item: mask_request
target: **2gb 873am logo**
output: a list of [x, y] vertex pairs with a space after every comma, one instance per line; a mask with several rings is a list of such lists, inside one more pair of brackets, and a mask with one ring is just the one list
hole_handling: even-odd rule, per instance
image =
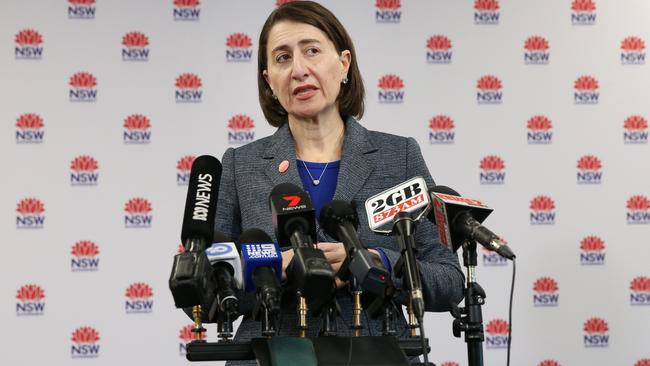
[[504, 184], [506, 175], [505, 170], [505, 163], [501, 157], [493, 155], [488, 155], [483, 158], [480, 162], [480, 170], [481, 170], [479, 175], [481, 184]]
[[93, 157], [86, 155], [80, 155], [73, 159], [70, 164], [71, 173], [70, 174], [70, 182], [72, 186], [94, 186], [98, 184], [99, 175], [97, 171], [99, 167], [97, 161]]
[[24, 29], [17, 33], [15, 37], [15, 59], [39, 60], [42, 58], [43, 52], [43, 45], [42, 47], [43, 40], [42, 36], [39, 32], [32, 29]]
[[558, 306], [559, 296], [558, 292], [559, 288], [558, 284], [553, 278], [547, 277], [541, 277], [536, 280], [533, 285], [533, 302], [534, 306], [539, 307], [553, 307]]
[[39, 144], [43, 142], [44, 134], [44, 125], [42, 116], [32, 113], [26, 113], [19, 116], [16, 122], [16, 143], [32, 143]]
[[45, 292], [40, 286], [32, 284], [26, 284], [19, 288], [17, 291], [16, 299], [18, 300], [16, 304], [16, 316], [31, 315], [43, 315], [45, 306], [44, 297], [45, 299]]
[[150, 202], [146, 199], [138, 197], [128, 200], [124, 206], [125, 215], [124, 220], [126, 228], [149, 228], [152, 224], [152, 217], [151, 213], [152, 209]]
[[605, 320], [600, 318], [595, 317], [587, 320], [584, 324], [583, 329], [585, 333], [583, 337], [584, 347], [607, 347], [609, 340], [609, 329], [608, 324]]
[[76, 272], [92, 272], [98, 270], [99, 260], [99, 248], [96, 243], [88, 240], [80, 240], [73, 245], [71, 249], [71, 271]]
[[25, 198], [18, 203], [16, 210], [18, 214], [16, 218], [16, 227], [19, 229], [41, 229], [44, 227], [45, 215], [44, 216], [45, 209], [44, 204], [39, 199], [33, 198]]
[[485, 328], [485, 332], [487, 333], [485, 341], [486, 347], [489, 349], [502, 349], [507, 348], [508, 342], [509, 325], [508, 322], [502, 319], [494, 319], [487, 323]]
[[650, 200], [646, 196], [640, 195], [636, 195], [631, 197], [627, 201], [626, 206], [628, 210], [627, 215], [627, 224], [650, 224]]
[[126, 295], [125, 310], [127, 314], [140, 313], [151, 313], [153, 308], [153, 289], [146, 283], [137, 282], [130, 285], [126, 290], [125, 297]]
[[200, 17], [200, 0], [173, 0], [173, 17], [175, 21], [198, 21]]
[[100, 346], [99, 343], [100, 338], [99, 333], [92, 327], [84, 326], [76, 329], [72, 334], [71, 341], [72, 341], [71, 350], [71, 358], [95, 358], [99, 357]]
[[187, 186], [189, 182], [190, 176], [191, 168], [196, 156], [192, 155], [187, 155], [180, 158], [177, 162], [176, 166], [177, 172], [176, 176], [177, 186]]

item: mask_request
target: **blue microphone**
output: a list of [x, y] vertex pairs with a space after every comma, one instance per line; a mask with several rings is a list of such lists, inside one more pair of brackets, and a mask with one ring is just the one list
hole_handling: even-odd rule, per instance
[[281, 287], [280, 283], [282, 272], [282, 258], [278, 244], [273, 242], [269, 235], [259, 229], [248, 229], [238, 238], [237, 245], [241, 253], [243, 278], [245, 291], [250, 292], [256, 292], [258, 300], [262, 306], [272, 313], [280, 311], [280, 303]]

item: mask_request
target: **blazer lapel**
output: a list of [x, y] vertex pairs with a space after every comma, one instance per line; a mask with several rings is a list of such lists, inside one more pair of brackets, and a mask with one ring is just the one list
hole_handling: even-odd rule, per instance
[[[346, 120], [346, 127], [341, 162], [334, 199], [352, 201], [357, 192], [361, 189], [374, 168], [374, 162], [365, 155], [378, 150], [372, 143], [368, 135], [368, 131], [351, 117]], [[268, 161], [264, 172], [271, 180], [274, 186], [286, 182], [302, 187], [302, 182], [297, 171], [295, 149], [287, 122], [275, 132], [272, 136], [266, 149], [262, 154], [262, 158]], [[283, 160], [289, 161], [289, 169], [283, 173], [279, 172], [278, 167]]]
[[341, 162], [334, 199], [351, 202], [358, 191], [362, 188], [375, 166], [374, 162], [365, 155], [377, 151], [377, 149], [372, 143], [368, 135], [368, 131], [352, 118], [348, 118], [346, 122], [346, 128], [342, 154]]
[[[302, 188], [302, 183], [297, 170], [296, 163], [295, 149], [287, 122], [272, 135], [268, 146], [262, 155], [262, 158], [267, 161], [265, 173], [271, 180], [274, 186], [283, 183], [292, 183]], [[286, 160], [289, 164], [288, 170], [284, 172], [280, 172], [278, 168], [281, 162]]]

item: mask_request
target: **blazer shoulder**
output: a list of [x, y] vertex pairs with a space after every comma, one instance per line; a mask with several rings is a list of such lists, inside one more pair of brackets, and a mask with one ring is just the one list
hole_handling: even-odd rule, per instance
[[388, 155], [391, 156], [403, 156], [408, 154], [409, 150], [418, 145], [414, 138], [401, 136], [383, 132], [369, 130], [368, 135], [373, 144], [382, 156]]
[[260, 157], [264, 155], [264, 153], [268, 147], [272, 136], [268, 136], [252, 142], [245, 145], [234, 148], [233, 151], [235, 159], [246, 159], [256, 157]]

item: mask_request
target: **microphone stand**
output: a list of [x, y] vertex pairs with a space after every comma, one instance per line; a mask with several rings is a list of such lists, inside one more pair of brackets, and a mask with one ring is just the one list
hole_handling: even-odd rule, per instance
[[484, 290], [476, 281], [477, 251], [476, 249], [477, 245], [475, 241], [469, 240], [465, 240], [462, 246], [463, 250], [463, 264], [467, 269], [467, 286], [464, 290], [464, 296], [465, 308], [460, 308], [454, 305], [451, 312], [455, 319], [453, 322], [453, 335], [459, 339], [463, 331], [465, 334], [465, 341], [467, 344], [468, 366], [483, 366], [483, 345], [484, 337], [482, 313], [481, 307], [485, 302], [486, 295]]
[[261, 333], [263, 337], [267, 337], [269, 338], [275, 336], [277, 331], [276, 324], [277, 315], [275, 311], [270, 311], [268, 307], [263, 305], [261, 301], [257, 299], [253, 312], [254, 316], [254, 320], [261, 321]]
[[336, 318], [339, 313], [337, 303], [333, 301], [328, 305], [327, 305], [323, 311], [322, 316], [322, 329], [319, 336], [329, 337], [330, 336], [337, 336], [338, 333], [337, 330]]
[[237, 318], [237, 312], [233, 310], [233, 305], [227, 304], [224, 308], [219, 310], [217, 321], [217, 330], [218, 334], [219, 342], [228, 342], [232, 341], [233, 335], [233, 318]]

